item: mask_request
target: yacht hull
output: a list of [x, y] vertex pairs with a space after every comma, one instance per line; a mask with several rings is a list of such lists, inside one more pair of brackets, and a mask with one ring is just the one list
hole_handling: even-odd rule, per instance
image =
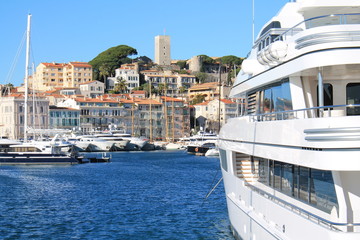
[[12, 153], [1, 153], [0, 156], [0, 165], [4, 165], [9, 164], [9, 165], [16, 164], [78, 164], [78, 162], [74, 157], [70, 156], [63, 155], [43, 154], [36, 154], [26, 153], [22, 154]]

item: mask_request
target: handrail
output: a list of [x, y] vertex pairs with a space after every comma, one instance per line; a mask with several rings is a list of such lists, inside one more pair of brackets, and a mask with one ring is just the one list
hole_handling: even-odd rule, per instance
[[[294, 30], [295, 28], [304, 23], [310, 22], [316, 20], [329, 17], [340, 17], [340, 22], [339, 20], [340, 25], [346, 24], [346, 16], [355, 16], [360, 15], [360, 13], [350, 13], [346, 14], [332, 14], [319, 16], [307, 19], [303, 21], [302, 21], [291, 28], [287, 30], [274, 39], [274, 41], [278, 41], [284, 38], [281, 37], [285, 37], [289, 32]], [[308, 27], [308, 29], [309, 29], [314, 27]], [[334, 24], [332, 25], [336, 25], [338, 24]]]
[[343, 223], [333, 222], [321, 217], [314, 214], [310, 212], [292, 204], [281, 199], [259, 188], [254, 186], [249, 183], [247, 186], [252, 189], [252, 190], [274, 202], [282, 203], [285, 207], [289, 207], [295, 213], [295, 209], [299, 215], [303, 215], [303, 214], [307, 215], [308, 219], [312, 220], [316, 220], [318, 224], [323, 224], [329, 227], [330, 229], [340, 231], [342, 231], [336, 227], [353, 227], [360, 226], [360, 223]]
[[[292, 110], [289, 110], [276, 112], [257, 114], [248, 115], [252, 121], [270, 121], [279, 120], [298, 119], [299, 113], [302, 113], [303, 118], [312, 118], [331, 117], [331, 110], [338, 108], [342, 108], [341, 110], [345, 109], [350, 108], [360, 107], [360, 104], [351, 104], [347, 105], [338, 105], [324, 106], [308, 108]], [[326, 110], [330, 110], [326, 112], [325, 113]]]

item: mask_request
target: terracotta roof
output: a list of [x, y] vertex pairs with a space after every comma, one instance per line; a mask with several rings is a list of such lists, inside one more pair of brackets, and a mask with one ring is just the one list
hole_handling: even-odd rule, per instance
[[131, 94], [145, 94], [146, 92], [147, 91], [139, 90], [134, 90], [136, 91], [132, 91]]
[[165, 75], [162, 74], [158, 75], [147, 75], [147, 77], [169, 77], [176, 78], [179, 76], [177, 75]]
[[209, 101], [207, 101], [193, 105], [196, 106], [204, 106], [208, 105]]
[[90, 98], [75, 98], [75, 101], [80, 102], [90, 102], [105, 103], [118, 103], [118, 101], [110, 99], [106, 99]]
[[120, 99], [120, 102], [123, 103], [132, 103], [130, 104], [135, 103], [135, 101], [127, 99]]
[[189, 89], [189, 90], [204, 89], [214, 88], [218, 86], [220, 84], [217, 82], [207, 82], [209, 83], [204, 83], [195, 85], [190, 88]]
[[84, 83], [80, 83], [79, 85], [83, 85], [92, 83], [97, 82], [103, 83], [103, 82], [95, 80], [91, 81], [85, 82]]
[[60, 94], [51, 94], [47, 96], [50, 97], [61, 98], [65, 98], [65, 96]]
[[92, 66], [86, 62], [70, 62], [71, 65], [78, 67], [87, 67], [92, 68]]
[[163, 104], [155, 100], [151, 99], [142, 99], [135, 102], [139, 104], [149, 105], [151, 103], [153, 105], [161, 105]]
[[228, 99], [222, 99], [220, 100], [226, 104], [234, 104], [236, 103]]
[[165, 100], [170, 102], [174, 101], [175, 102], [183, 102], [183, 100], [175, 98], [164, 96], [162, 96], [161, 99], [165, 101]]
[[40, 63], [46, 66], [47, 67], [54, 67], [61, 68], [65, 66], [66, 65], [68, 64], [62, 63], [58, 63], [52, 62], [54, 63], [49, 63], [43, 62], [45, 63]]

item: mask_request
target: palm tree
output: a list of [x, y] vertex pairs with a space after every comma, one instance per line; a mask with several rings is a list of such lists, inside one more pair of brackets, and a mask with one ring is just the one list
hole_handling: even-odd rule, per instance
[[158, 91], [159, 95], [162, 95], [162, 92], [165, 97], [166, 95], [167, 87], [167, 83], [160, 83], [158, 86]]
[[104, 63], [105, 64], [102, 64], [99, 68], [100, 77], [104, 77], [103, 78], [104, 81], [102, 82], [106, 83], [107, 78], [110, 74], [111, 72], [111, 68], [108, 64]]
[[117, 83], [115, 84], [114, 89], [115, 92], [126, 93], [128, 90], [126, 82], [122, 77], [118, 77], [117, 79]]

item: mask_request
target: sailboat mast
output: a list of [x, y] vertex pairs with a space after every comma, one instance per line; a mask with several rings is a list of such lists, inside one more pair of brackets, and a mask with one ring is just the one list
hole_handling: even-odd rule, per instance
[[25, 90], [24, 110], [24, 140], [26, 143], [27, 139], [27, 135], [28, 115], [28, 85], [29, 71], [29, 67], [30, 47], [30, 41], [31, 21], [31, 13], [30, 15], [29, 13], [27, 22], [26, 43], [26, 56], [25, 73], [25, 77], [24, 81], [25, 85], [24, 84]]

